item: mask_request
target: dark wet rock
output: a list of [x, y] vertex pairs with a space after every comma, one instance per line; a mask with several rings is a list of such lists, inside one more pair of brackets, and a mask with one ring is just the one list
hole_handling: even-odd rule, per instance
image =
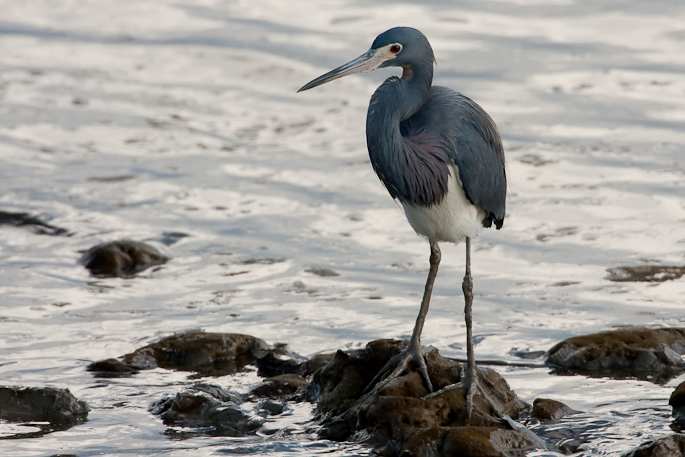
[[286, 403], [272, 399], [267, 399], [259, 404], [258, 409], [258, 414], [263, 417], [282, 414], [286, 407]]
[[675, 328], [652, 329], [641, 327], [631, 327], [617, 330], [570, 338], [559, 343], [549, 350], [546, 362], [559, 368], [558, 373], [564, 373], [604, 376], [619, 378], [634, 377], [655, 382], [664, 382], [681, 372], [685, 371], [685, 363], [681, 358], [681, 354], [685, 354], [685, 329]]
[[421, 456], [450, 457], [454, 456], [473, 457], [524, 457], [528, 451], [538, 447], [537, 443], [519, 430], [508, 430], [496, 427], [474, 426], [464, 426], [460, 427], [431, 427], [427, 429], [418, 429], [410, 433], [405, 444], [405, 450], [402, 456]]
[[139, 372], [139, 370], [119, 360], [111, 358], [91, 363], [86, 370], [96, 372], [98, 377], [107, 378], [128, 377]]
[[[241, 370], [245, 365], [254, 363], [258, 359], [263, 358], [269, 352], [269, 348], [263, 340], [252, 336], [239, 334], [224, 333], [188, 332], [170, 336], [139, 349], [123, 357], [120, 363], [132, 370], [136, 371], [157, 368], [162, 368], [196, 372], [206, 376], [221, 376], [235, 373]], [[111, 358], [101, 362], [95, 362], [88, 367], [89, 371], [99, 372], [101, 367], [109, 368], [114, 367], [118, 370], [125, 370], [121, 365], [113, 363]]]
[[218, 400], [222, 402], [232, 402], [236, 404], [240, 404], [243, 400], [243, 396], [236, 393], [224, 389], [219, 386], [213, 384], [205, 383], [198, 383], [188, 388], [191, 391], [197, 392], [201, 392], [205, 393]]
[[90, 271], [92, 275], [100, 277], [116, 277], [129, 278], [136, 274], [141, 272], [150, 267], [166, 263], [169, 259], [154, 248], [144, 243], [128, 240], [120, 240], [96, 245], [84, 253], [80, 260], [81, 264]]
[[[474, 398], [473, 418], [465, 428], [465, 388], [453, 388], [427, 399], [422, 399], [427, 393], [419, 374], [412, 370], [393, 380], [377, 393], [362, 396], [362, 391], [388, 359], [406, 347], [407, 342], [392, 340], [377, 340], [369, 343], [364, 349], [347, 354], [339, 350], [332, 361], [316, 372], [309, 388], [309, 397], [317, 400], [317, 415], [322, 423], [321, 435], [325, 438], [340, 441], [362, 436], [379, 447], [379, 452], [389, 455], [443, 456], [456, 455], [507, 455], [537, 446], [527, 433], [513, 429], [491, 412], [485, 400], [478, 396]], [[515, 417], [531, 408], [519, 399], [501, 376], [492, 370], [480, 367], [479, 372], [480, 384], [503, 414]], [[460, 381], [460, 363], [441, 357], [435, 349], [427, 354], [428, 372], [435, 391]]]
[[42, 235], [61, 236], [68, 236], [69, 232], [65, 229], [54, 226], [46, 222], [39, 216], [34, 216], [27, 213], [19, 213], [0, 211], [0, 225], [7, 225], [19, 227], [25, 227], [31, 229], [34, 233]]
[[251, 390], [250, 394], [254, 396], [261, 397], [279, 398], [292, 396], [300, 389], [302, 389], [308, 385], [308, 382], [302, 377], [296, 374], [291, 373], [276, 376], [269, 378], [262, 383]]
[[623, 457], [681, 457], [685, 456], [685, 435], [675, 434], [660, 439], [653, 442], [644, 443], [636, 449], [623, 455]]
[[67, 389], [61, 389], [50, 387], [39, 388], [31, 387], [20, 387], [0, 386], [0, 419], [12, 422], [49, 422], [53, 429], [63, 430], [86, 421], [89, 409], [85, 401], [80, 401]]
[[305, 268], [305, 272], [313, 274], [318, 276], [325, 277], [332, 277], [339, 276], [339, 273], [338, 273], [333, 270], [327, 268], [319, 267], [310, 267], [306, 269]]
[[305, 377], [309, 376], [313, 374], [318, 370], [326, 366], [330, 361], [334, 360], [336, 353], [329, 353], [327, 354], [317, 354], [313, 356], [308, 360], [301, 365], [300, 374]]
[[258, 375], [264, 377], [269, 377], [292, 373], [300, 373], [302, 364], [306, 362], [306, 358], [300, 356], [287, 350], [285, 345], [276, 345], [273, 349], [266, 352], [264, 356], [256, 360], [255, 363], [258, 369]]
[[669, 400], [669, 404], [672, 408], [672, 416], [679, 422], [685, 423], [685, 381], [678, 385], [674, 391], [671, 395]]
[[685, 275], [685, 266], [672, 266], [650, 265], [634, 266], [619, 267], [607, 269], [608, 275], [606, 279], [616, 282], [661, 282], [678, 279]]
[[541, 421], [555, 421], [567, 415], [573, 414], [578, 412], [561, 402], [549, 399], [537, 398], [539, 399], [534, 400], [532, 412], [531, 412], [530, 416]]
[[[167, 397], [150, 404], [150, 411], [161, 418], [165, 425], [196, 428], [201, 427], [213, 427], [211, 434], [223, 436], [244, 436], [256, 433], [263, 423], [263, 419], [253, 416], [243, 409], [235, 402], [227, 399], [227, 395], [223, 395], [219, 398], [214, 397], [209, 389], [202, 388], [178, 393], [172, 397]], [[223, 390], [216, 386], [214, 392]]]

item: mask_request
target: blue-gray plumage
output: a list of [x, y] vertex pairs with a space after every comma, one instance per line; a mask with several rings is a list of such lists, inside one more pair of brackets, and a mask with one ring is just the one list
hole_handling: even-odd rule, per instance
[[[466, 242], [466, 273], [462, 286], [465, 297], [465, 309], [467, 328], [467, 372], [463, 383], [467, 389], [467, 418], [471, 416], [473, 390], [479, 390], [472, 340], [472, 281], [470, 271], [470, 241], [482, 226], [501, 228], [505, 217], [506, 189], [505, 157], [500, 135], [494, 122], [480, 106], [465, 96], [448, 88], [432, 85], [434, 54], [426, 37], [415, 28], [397, 27], [380, 34], [374, 41], [370, 50], [358, 58], [312, 81], [299, 90], [306, 90], [350, 74], [386, 67], [402, 67], [402, 77], [389, 77], [371, 97], [366, 122], [367, 146], [373, 168], [391, 196], [402, 204], [409, 222], [418, 234], [427, 238], [431, 247], [430, 268], [420, 312], [408, 348], [381, 370], [368, 388], [377, 390], [390, 379], [401, 374], [411, 360], [415, 363], [429, 392], [432, 388], [420, 346], [420, 337], [441, 255], [437, 244], [442, 241], [457, 243]], [[381, 382], [385, 374], [394, 368], [393, 372]]]
[[465, 193], [469, 201], [486, 212], [485, 227], [494, 221], [497, 228], [501, 228], [505, 214], [506, 180], [504, 165], [504, 151], [495, 123], [479, 105], [463, 95], [446, 87], [432, 86], [434, 58], [432, 48], [423, 34], [417, 30], [405, 27], [396, 27], [378, 36], [371, 49], [378, 49], [390, 43], [403, 43], [402, 57], [386, 61], [379, 66], [403, 66], [403, 78], [393, 77], [386, 80], [372, 96], [367, 117], [367, 143], [372, 165], [393, 198], [405, 202], [427, 206], [441, 202], [447, 189], [448, 164], [450, 160], [457, 166]]

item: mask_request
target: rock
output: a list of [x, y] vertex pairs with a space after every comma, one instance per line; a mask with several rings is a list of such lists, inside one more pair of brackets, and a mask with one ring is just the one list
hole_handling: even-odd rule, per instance
[[685, 423], [685, 381], [678, 385], [670, 397], [669, 404], [672, 408], [672, 415], [676, 421]]
[[[506, 455], [502, 449], [515, 450], [531, 449], [535, 447], [526, 433], [513, 429], [495, 416], [481, 396], [475, 396], [473, 413], [470, 423], [465, 428], [465, 388], [453, 388], [431, 398], [421, 399], [427, 392], [418, 373], [411, 370], [393, 380], [378, 392], [361, 396], [363, 390], [388, 359], [406, 347], [406, 341], [378, 340], [369, 343], [366, 348], [349, 354], [338, 351], [332, 361], [316, 372], [309, 388], [309, 396], [317, 400], [317, 416], [322, 422], [321, 434], [325, 438], [340, 441], [362, 436], [379, 446], [379, 452], [394, 455], [404, 452], [408, 455], [425, 456], [455, 455], [456, 449], [465, 449], [457, 455]], [[479, 368], [480, 384], [503, 414], [517, 417], [521, 412], [529, 410], [530, 406], [519, 400], [501, 376], [488, 368]], [[435, 349], [427, 354], [428, 372], [435, 391], [460, 381], [460, 363], [441, 357]]]
[[267, 399], [260, 403], [258, 407], [258, 412], [260, 416], [264, 417], [272, 415], [278, 415], [282, 413], [286, 408], [286, 403], [282, 402], [271, 399]]
[[205, 383], [198, 383], [188, 388], [191, 391], [197, 392], [201, 392], [205, 393], [218, 400], [222, 402], [231, 402], [237, 404], [242, 403], [244, 396], [238, 394], [224, 389], [219, 386], [213, 384]]
[[340, 274], [333, 270], [327, 268], [319, 267], [310, 267], [306, 269], [305, 268], [305, 272], [313, 274], [318, 276], [325, 277], [331, 277], [340, 276], [338, 275]]
[[50, 422], [54, 429], [63, 430], [86, 421], [89, 409], [86, 402], [78, 400], [68, 389], [61, 389], [50, 387], [39, 388], [31, 387], [20, 387], [0, 386], [0, 419], [12, 422]]
[[122, 240], [99, 244], [91, 248], [82, 255], [80, 263], [91, 272], [92, 276], [105, 277], [114, 277], [129, 278], [141, 272], [150, 267], [166, 263], [169, 259], [154, 248], [144, 243], [128, 240]]
[[97, 372], [96, 376], [99, 377], [105, 378], [128, 377], [139, 372], [139, 370], [117, 359], [110, 358], [108, 359], [92, 363], [88, 366], [87, 370], [90, 371]]
[[38, 216], [33, 216], [27, 213], [19, 213], [0, 211], [0, 225], [8, 225], [18, 227], [26, 227], [32, 230], [35, 234], [57, 236], [70, 236], [67, 230], [62, 228], [56, 227], [44, 221]]
[[676, 434], [674, 435], [670, 435], [653, 442], [644, 443], [636, 449], [623, 455], [623, 457], [681, 457], [685, 456], [685, 435]]
[[324, 367], [331, 361], [335, 358], [336, 353], [330, 353], [326, 354], [317, 354], [312, 357], [303, 364], [301, 366], [300, 374], [305, 377], [309, 376], [313, 374], [318, 370]]
[[589, 442], [592, 438], [587, 433], [587, 428], [574, 426], [572, 422], [567, 422], [560, 426], [550, 421], [547, 426], [539, 427], [535, 427], [535, 433], [548, 443], [554, 443], [555, 448], [554, 450], [566, 455], [573, 454], [579, 451], [581, 446]]
[[268, 377], [292, 373], [299, 373], [302, 365], [307, 359], [296, 354], [289, 352], [283, 344], [277, 344], [273, 349], [266, 352], [264, 356], [256, 360], [256, 365], [258, 369], [258, 375], [264, 377]]
[[[213, 427], [211, 435], [230, 436], [238, 437], [253, 434], [262, 426], [265, 420], [253, 416], [244, 410], [234, 400], [229, 400], [232, 396], [217, 386], [212, 386], [202, 385], [196, 386], [190, 390], [178, 393], [174, 396], [164, 398], [150, 405], [150, 411], [161, 418], [165, 425], [171, 425], [183, 427]], [[220, 392], [220, 398], [215, 397], [212, 393]]]
[[685, 266], [672, 266], [650, 265], [644, 266], [633, 266], [619, 267], [607, 269], [608, 275], [606, 279], [616, 282], [662, 282], [670, 280], [675, 280], [685, 275]]
[[269, 378], [265, 381], [251, 390], [250, 394], [254, 396], [261, 397], [278, 398], [291, 396], [301, 389], [307, 386], [308, 382], [302, 377], [296, 374], [290, 373], [276, 376]]
[[641, 327], [632, 327], [571, 338], [559, 343], [549, 350], [546, 362], [562, 369], [561, 373], [567, 372], [618, 378], [635, 377], [656, 382], [663, 382], [685, 370], [685, 364], [679, 355], [685, 354], [685, 328], [670, 328], [652, 329]]
[[502, 457], [525, 456], [527, 450], [531, 450], [538, 447], [537, 443], [519, 430], [507, 430], [495, 427], [468, 426], [460, 427], [433, 427], [426, 429], [418, 429], [409, 436], [405, 445], [407, 449], [400, 455], [404, 456], [449, 457], [455, 456], [464, 457]]
[[567, 415], [576, 413], [579, 411], [576, 411], [561, 402], [549, 399], [538, 398], [534, 400], [533, 409], [530, 416], [541, 421], [555, 421]]
[[127, 368], [132, 372], [160, 367], [162, 368], [196, 372], [204, 376], [221, 376], [235, 373], [241, 370], [245, 365], [253, 363], [258, 359], [265, 357], [269, 350], [267, 344], [261, 339], [248, 335], [225, 333], [188, 332], [173, 335], [139, 349], [132, 353], [124, 355], [120, 363], [113, 359], [93, 363], [88, 367], [88, 371], [102, 372], [102, 368], [106, 368], [105, 372], [125, 372]]

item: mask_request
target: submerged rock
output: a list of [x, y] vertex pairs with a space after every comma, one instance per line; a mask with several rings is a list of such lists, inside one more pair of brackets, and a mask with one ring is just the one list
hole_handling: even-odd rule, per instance
[[252, 415], [240, 407], [240, 399], [237, 395], [224, 391], [221, 387], [204, 384], [194, 386], [188, 391], [181, 392], [172, 397], [166, 397], [151, 404], [149, 410], [155, 415], [159, 416], [166, 425], [197, 428], [202, 427], [212, 427], [210, 435], [231, 436], [237, 437], [253, 434], [263, 425], [264, 419]]
[[28, 213], [0, 211], [0, 225], [8, 225], [18, 227], [26, 227], [32, 230], [35, 234], [57, 236], [68, 236], [69, 232], [65, 229], [54, 226], [44, 221], [41, 217], [32, 215]]
[[681, 372], [685, 371], [685, 363], [680, 356], [685, 353], [685, 329], [675, 328], [652, 329], [641, 327], [631, 327], [623, 329], [570, 338], [559, 343], [549, 350], [546, 362], [561, 369], [560, 373], [576, 373], [590, 375], [607, 376], [616, 378], [635, 377], [655, 382], [664, 382]]
[[91, 248], [82, 255], [80, 263], [95, 276], [102, 277], [114, 277], [129, 278], [143, 271], [148, 268], [166, 263], [169, 259], [154, 248], [144, 243], [128, 240], [120, 240], [100, 244]]
[[50, 387], [37, 388], [33, 387], [22, 387], [0, 386], [0, 419], [12, 422], [48, 422], [56, 429], [63, 430], [86, 421], [89, 409], [85, 401], [80, 401], [67, 389], [61, 389]]
[[672, 415], [676, 421], [680, 422], [685, 423], [685, 381], [678, 385], [674, 391], [671, 395], [669, 400], [669, 404], [672, 408]]
[[263, 340], [249, 335], [225, 333], [188, 332], [170, 336], [125, 355], [121, 361], [110, 359], [93, 363], [88, 366], [88, 371], [97, 372], [100, 377], [118, 373], [133, 373], [140, 370], [152, 369], [157, 367], [195, 372], [205, 376], [220, 376], [237, 373], [246, 365], [266, 356], [269, 352], [269, 347]]
[[685, 435], [675, 434], [660, 439], [656, 441], [642, 444], [641, 446], [634, 450], [624, 454], [623, 457], [681, 457], [685, 456]]
[[[418, 373], [411, 371], [391, 381], [380, 391], [362, 396], [362, 391], [389, 359], [407, 346], [406, 341], [378, 340], [369, 343], [366, 348], [349, 354], [338, 351], [333, 360], [315, 374], [309, 389], [310, 398], [317, 400], [317, 415], [323, 424], [321, 436], [338, 441], [363, 439], [380, 447], [379, 452], [390, 455], [441, 456], [461, 455], [468, 456], [502, 456], [539, 447], [529, 434], [513, 428], [506, 422], [498, 418], [480, 396], [475, 396], [473, 413], [470, 423], [466, 424], [464, 388], [453, 388], [426, 399], [427, 392]], [[480, 384], [503, 414], [515, 417], [531, 408], [518, 398], [499, 374], [487, 368], [479, 368]], [[460, 381], [460, 363], [439, 356], [436, 349], [427, 354], [428, 372], [435, 391]]]
[[258, 407], [258, 414], [263, 417], [277, 415], [281, 414], [286, 408], [286, 403], [284, 402], [271, 399], [267, 399], [260, 403]]
[[567, 415], [573, 414], [578, 412], [561, 402], [549, 399], [538, 398], [534, 400], [532, 412], [531, 412], [530, 416], [541, 421], [555, 421]]
[[662, 282], [670, 280], [675, 280], [685, 275], [685, 266], [673, 266], [651, 265], [633, 266], [619, 267], [607, 269], [608, 275], [606, 279], [616, 282]]
[[310, 267], [306, 269], [305, 268], [305, 272], [313, 274], [318, 276], [325, 277], [331, 277], [340, 276], [338, 275], [340, 274], [333, 270], [327, 268], [319, 267]]
[[302, 389], [308, 385], [308, 382], [302, 377], [296, 374], [284, 374], [269, 378], [265, 381], [251, 390], [251, 395], [259, 397], [279, 398], [292, 396], [300, 389]]

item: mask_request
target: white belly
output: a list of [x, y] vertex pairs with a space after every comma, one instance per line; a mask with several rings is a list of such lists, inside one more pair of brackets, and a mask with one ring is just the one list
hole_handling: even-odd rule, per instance
[[476, 237], [482, 226], [482, 222], [485, 217], [486, 213], [469, 202], [463, 190], [457, 167], [452, 164], [449, 166], [448, 191], [440, 204], [433, 205], [430, 208], [408, 204], [403, 204], [406, 217], [416, 233], [427, 238], [431, 242], [451, 242], [457, 244], [462, 242], [468, 237]]

